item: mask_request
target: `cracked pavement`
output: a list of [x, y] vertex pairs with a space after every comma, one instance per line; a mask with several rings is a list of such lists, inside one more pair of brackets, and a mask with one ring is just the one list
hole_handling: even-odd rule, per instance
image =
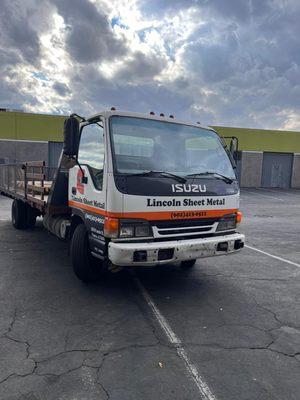
[[[199, 399], [199, 395], [175, 349], [171, 346], [136, 287], [130, 274], [124, 273], [115, 275], [98, 284], [86, 286], [77, 280], [72, 271], [66, 245], [45, 231], [40, 223], [34, 231], [16, 231], [10, 223], [10, 199], [0, 197], [0, 301], [1, 305], [0, 324], [0, 400], [32, 400], [157, 399]], [[138, 277], [182, 342], [183, 346], [218, 400], [271, 400], [275, 399], [300, 400], [300, 269], [247, 248], [237, 255], [199, 260], [192, 271], [182, 271], [176, 266], [138, 271]], [[299, 228], [300, 224], [300, 191], [242, 190], [241, 208], [245, 215], [241, 230], [246, 234], [247, 244], [300, 264]]]

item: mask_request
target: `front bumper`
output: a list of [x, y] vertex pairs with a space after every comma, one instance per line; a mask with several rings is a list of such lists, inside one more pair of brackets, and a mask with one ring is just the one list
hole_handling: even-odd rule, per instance
[[[108, 249], [108, 257], [113, 264], [120, 266], [154, 266], [160, 264], [166, 264], [193, 259], [229, 254], [237, 252], [244, 246], [245, 236], [239, 233], [233, 233], [233, 234], [203, 238], [184, 240], [169, 241], [141, 243], [139, 242], [126, 243], [120, 242], [110, 242]], [[143, 253], [145, 260], [141, 261], [137, 261], [137, 252]], [[227, 248], [225, 251], [222, 243], [228, 243]], [[162, 253], [164, 257], [170, 257], [172, 258], [162, 259]], [[223, 250], [219, 249], [223, 246]]]

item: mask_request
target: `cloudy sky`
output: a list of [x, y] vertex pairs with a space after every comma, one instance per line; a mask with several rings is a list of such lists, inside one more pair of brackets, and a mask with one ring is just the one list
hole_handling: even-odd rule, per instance
[[206, 124], [300, 130], [300, 0], [293, 0], [1, 0], [0, 17], [0, 107], [20, 108], [26, 111], [64, 114], [72, 112], [89, 115], [113, 105], [119, 109], [143, 112], [155, 111], [169, 113], [181, 118], [200, 121]]

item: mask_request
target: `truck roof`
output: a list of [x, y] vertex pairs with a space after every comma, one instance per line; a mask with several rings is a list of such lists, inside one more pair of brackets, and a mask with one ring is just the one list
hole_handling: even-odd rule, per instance
[[203, 125], [199, 123], [193, 123], [188, 121], [180, 120], [177, 119], [164, 116], [150, 114], [145, 114], [132, 112], [113, 110], [105, 110], [97, 114], [95, 114], [87, 118], [86, 120], [89, 121], [101, 116], [105, 118], [108, 118], [112, 116], [122, 116], [139, 118], [155, 120], [160, 121], [166, 121], [171, 123], [192, 126], [209, 130], [214, 131], [214, 129], [210, 127]]

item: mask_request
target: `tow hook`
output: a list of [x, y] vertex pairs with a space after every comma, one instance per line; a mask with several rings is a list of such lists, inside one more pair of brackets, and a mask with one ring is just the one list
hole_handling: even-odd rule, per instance
[[244, 242], [243, 242], [239, 239], [237, 240], [235, 240], [234, 247], [235, 251], [236, 250], [240, 249], [244, 247]]
[[217, 247], [217, 251], [221, 251], [226, 252], [228, 251], [228, 242], [222, 242], [218, 243]]

